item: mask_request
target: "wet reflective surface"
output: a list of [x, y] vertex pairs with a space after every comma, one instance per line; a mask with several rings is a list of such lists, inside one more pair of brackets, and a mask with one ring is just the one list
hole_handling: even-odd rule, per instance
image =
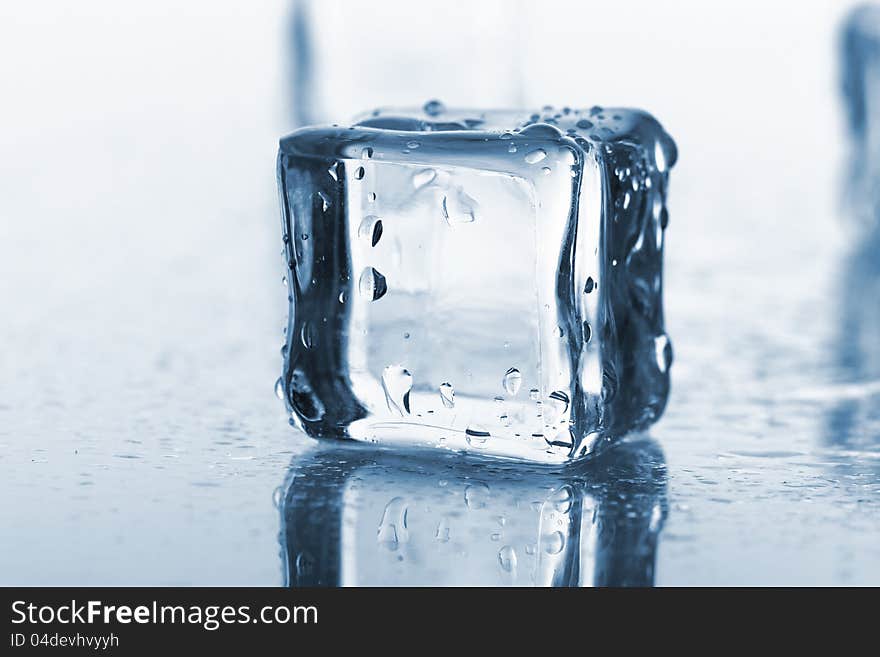
[[[272, 164], [278, 136], [292, 127], [271, 108], [282, 107], [279, 78], [265, 75], [282, 57], [266, 37], [280, 24], [275, 15], [246, 19], [200, 11], [169, 24], [164, 16], [140, 15], [137, 29], [115, 23], [113, 34], [83, 39], [95, 16], [74, 16], [57, 27], [0, 22], [3, 38], [54, 76], [38, 86], [55, 94], [69, 89], [69, 71], [81, 73], [63, 113], [40, 97], [26, 70], [16, 74], [20, 90], [1, 108], [18, 128], [0, 150], [3, 186], [0, 207], [0, 584], [296, 584], [298, 577], [345, 583], [382, 577], [390, 582], [520, 583], [791, 584], [880, 584], [880, 269], [877, 238], [853, 235], [836, 199], [846, 154], [833, 47], [834, 16], [787, 37], [788, 16], [768, 19], [773, 40], [735, 61], [752, 87], [730, 89], [732, 76], [704, 76], [705, 95], [663, 105], [646, 87], [637, 102], [662, 116], [680, 145], [666, 244], [665, 297], [668, 331], [676, 339], [669, 406], [650, 432], [648, 454], [616, 465], [542, 477], [503, 465], [410, 461], [388, 454], [338, 455], [291, 429], [272, 387], [280, 372], [285, 303]], [[553, 492], [570, 487], [573, 508], [553, 519], [566, 539], [552, 561], [537, 558], [542, 536], [552, 553], [559, 544], [531, 503], [556, 505]], [[135, 52], [152, 53], [156, 30], [163, 30], [174, 59], [139, 64]], [[718, 29], [713, 37], [734, 48], [743, 31]], [[185, 49], [195, 24], [206, 36], [197, 53]], [[669, 65], [688, 66], [694, 54], [669, 50]], [[483, 488], [464, 493], [473, 480], [489, 486], [487, 506], [477, 509]], [[606, 87], [605, 102], [629, 101], [620, 87]], [[108, 43], [131, 54], [129, 58], [106, 58]], [[51, 45], [65, 44], [70, 57], [58, 63]], [[229, 49], [230, 32], [255, 46]], [[144, 90], [175, 102], [150, 104]], [[704, 61], [724, 67], [709, 48]]]

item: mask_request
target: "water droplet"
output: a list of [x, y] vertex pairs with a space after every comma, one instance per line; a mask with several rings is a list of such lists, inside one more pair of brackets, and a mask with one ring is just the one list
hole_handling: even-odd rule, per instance
[[285, 399], [285, 395], [283, 382], [283, 378], [279, 377], [276, 381], [274, 388], [275, 395], [278, 399], [283, 401]]
[[664, 150], [660, 141], [659, 140], [655, 142], [654, 154], [655, 158], [655, 163], [657, 171], [661, 173], [665, 172], [667, 165], [666, 155]]
[[362, 180], [364, 177], [365, 173], [365, 169], [361, 166], [362, 167], [357, 167], [354, 173], [354, 176], [356, 180]]
[[540, 148], [528, 152], [524, 157], [525, 162], [529, 164], [535, 164], [545, 159], [547, 155], [546, 151]]
[[326, 213], [330, 206], [330, 198], [322, 191], [318, 191], [316, 195], [320, 198], [322, 205], [322, 211]]
[[530, 400], [534, 401], [538, 401], [540, 393], [539, 389], [533, 388], [529, 390], [529, 396]]
[[565, 333], [564, 329], [560, 326], [557, 326], [554, 332], [555, 336], [559, 338], [560, 338], [564, 337]]
[[381, 546], [390, 551], [396, 551], [401, 543], [407, 543], [409, 539], [407, 524], [408, 507], [403, 497], [395, 497], [385, 506], [377, 533], [377, 541]]
[[442, 212], [445, 219], [450, 226], [459, 223], [470, 223], [475, 221], [477, 202], [460, 188], [453, 193], [442, 198]]
[[595, 287], [595, 285], [594, 281], [592, 277], [588, 277], [584, 288], [584, 293], [588, 294], [592, 292]]
[[506, 545], [500, 549], [498, 555], [499, 563], [503, 571], [507, 572], [511, 572], [515, 570], [517, 565], [517, 557], [514, 548], [508, 545]]
[[524, 549], [526, 554], [531, 556], [536, 554], [537, 550], [537, 545], [533, 543], [529, 543], [528, 545], [527, 543]]
[[489, 486], [481, 482], [476, 482], [467, 486], [464, 492], [464, 496], [467, 507], [475, 510], [485, 508], [491, 493]]
[[552, 555], [559, 554], [563, 550], [565, 543], [565, 537], [561, 531], [555, 531], [543, 537], [542, 538], [542, 548], [545, 553]]
[[280, 509], [282, 502], [284, 494], [284, 489], [280, 486], [274, 489], [272, 497], [273, 506], [277, 509]]
[[328, 170], [328, 173], [334, 181], [338, 181], [338, 162], [334, 162]]
[[549, 499], [555, 510], [563, 514], [567, 514], [571, 508], [573, 500], [573, 494], [569, 486], [565, 485], [552, 493]]
[[387, 290], [387, 283], [385, 277], [375, 269], [371, 267], [366, 267], [363, 271], [359, 279], [359, 290], [362, 296], [369, 300], [378, 300], [386, 294]]
[[506, 373], [503, 378], [503, 389], [510, 395], [515, 397], [520, 389], [522, 381], [522, 375], [518, 369], [511, 367]]
[[372, 158], [374, 152], [372, 147], [365, 147], [362, 151], [361, 156], [362, 154], [362, 159], [368, 159]]
[[428, 116], [435, 117], [446, 111], [446, 109], [443, 103], [438, 100], [434, 99], [429, 101], [423, 106], [423, 110]]
[[358, 230], [358, 234], [361, 238], [369, 241], [374, 248], [379, 241], [383, 232], [383, 226], [381, 218], [374, 215], [367, 215], [362, 220]]
[[413, 383], [413, 378], [409, 371], [398, 365], [394, 365], [384, 368], [381, 379], [386, 398], [386, 402], [390, 410], [402, 415], [410, 413], [410, 394]]
[[672, 351], [672, 347], [667, 335], [664, 333], [654, 338], [655, 354], [657, 365], [660, 372], [665, 373], [671, 364], [673, 356]]
[[568, 409], [569, 403], [569, 397], [564, 391], [552, 391], [548, 397], [547, 401], [543, 406], [544, 422], [549, 425], [553, 424], [559, 420]]
[[549, 167], [542, 167], [542, 169], [541, 170], [544, 175], [550, 175], [551, 171], [551, 168]]
[[435, 169], [423, 169], [413, 174], [412, 179], [412, 183], [415, 189], [419, 189], [429, 184], [435, 180], [437, 175]]
[[339, 303], [345, 303], [346, 298], [346, 294], [345, 290], [341, 290], [338, 296]]
[[450, 539], [450, 528], [448, 519], [444, 516], [438, 523], [437, 527], [436, 527], [434, 539], [439, 542], [444, 543], [448, 542]]
[[465, 432], [468, 444], [475, 447], [483, 447], [485, 444], [491, 436], [490, 432], [480, 425], [473, 424], [468, 426]]
[[314, 342], [314, 332], [310, 322], [306, 321], [301, 327], [300, 334], [301, 344], [308, 350], [312, 349]]
[[439, 391], [442, 403], [447, 408], [454, 408], [454, 389], [451, 383], [445, 382], [440, 384]]
[[409, 149], [413, 150], [419, 148], [420, 144], [416, 141], [412, 140], [408, 142], [407, 141], [406, 147]]
[[516, 153], [517, 151], [517, 147], [515, 144], [511, 143], [508, 147], [508, 152], [511, 153]]
[[588, 321], [584, 321], [582, 326], [583, 328], [583, 339], [584, 343], [590, 343], [592, 335], [592, 330], [590, 325]]
[[370, 192], [367, 196], [369, 202], [375, 202], [377, 196], [374, 192]]
[[586, 130], [593, 128], [594, 124], [590, 121], [586, 119], [581, 119], [575, 124], [578, 128]]

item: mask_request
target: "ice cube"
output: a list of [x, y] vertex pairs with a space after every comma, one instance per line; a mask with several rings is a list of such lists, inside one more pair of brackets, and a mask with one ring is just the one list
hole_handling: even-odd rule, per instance
[[425, 445], [540, 461], [559, 462], [582, 457], [628, 431], [648, 425], [661, 414], [668, 394], [671, 347], [664, 331], [661, 286], [663, 237], [668, 215], [665, 202], [669, 170], [677, 158], [674, 143], [655, 120], [643, 111], [595, 107], [583, 110], [545, 108], [538, 112], [448, 110], [436, 103], [419, 110], [377, 110], [346, 127], [309, 127], [281, 140], [278, 167], [290, 308], [282, 385], [291, 420], [312, 436], [338, 437], [390, 444]]

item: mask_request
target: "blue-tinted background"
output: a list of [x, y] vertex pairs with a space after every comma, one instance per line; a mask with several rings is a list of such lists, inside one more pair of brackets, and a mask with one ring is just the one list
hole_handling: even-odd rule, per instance
[[451, 104], [630, 105], [649, 109], [676, 139], [681, 157], [672, 174], [666, 257], [666, 309], [675, 354], [672, 397], [665, 416], [650, 433], [666, 452], [668, 513], [656, 552], [657, 584], [880, 584], [880, 268], [877, 253], [854, 232], [840, 201], [847, 146], [836, 37], [847, 3], [685, 2], [473, 2], [439, 16], [427, 3], [324, 1], [304, 10], [310, 65], [292, 39], [300, 30], [289, 2], [78, 2], [5, 3], [0, 9], [0, 527], [0, 584], [280, 584], [278, 488], [311, 442], [290, 428], [272, 389], [278, 375], [285, 308], [274, 173], [277, 138], [304, 120], [333, 120], [384, 103], [420, 104], [433, 95]]

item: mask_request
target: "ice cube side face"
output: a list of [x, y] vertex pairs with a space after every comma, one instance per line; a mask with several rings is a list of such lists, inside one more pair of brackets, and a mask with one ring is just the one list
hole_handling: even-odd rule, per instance
[[651, 116], [635, 110], [594, 108], [537, 113], [377, 111], [348, 128], [303, 128], [281, 141], [278, 168], [290, 309], [280, 388], [294, 423], [312, 436], [411, 446], [431, 446], [556, 464], [589, 455], [628, 431], [645, 427], [661, 415], [668, 394], [671, 348], [662, 323], [662, 252], [668, 172], [676, 158], [674, 143]]

